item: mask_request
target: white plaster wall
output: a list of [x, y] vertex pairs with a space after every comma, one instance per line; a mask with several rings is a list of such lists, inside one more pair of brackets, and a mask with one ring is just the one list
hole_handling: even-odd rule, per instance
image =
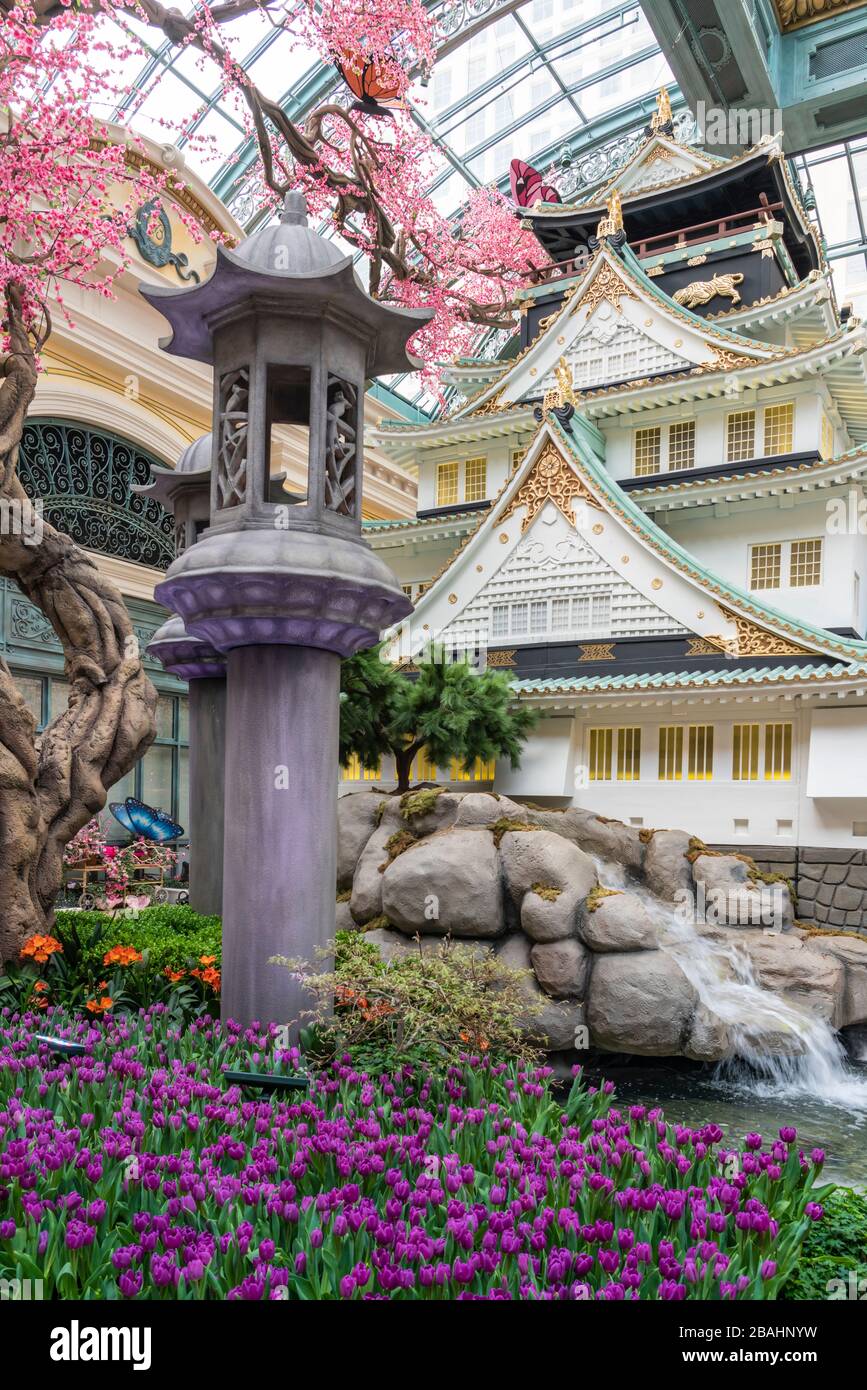
[[795, 382], [773, 388], [742, 390], [728, 398], [644, 411], [617, 422], [600, 421], [599, 426], [607, 441], [606, 465], [616, 479], [634, 476], [634, 434], [636, 429], [663, 426], [662, 472], [667, 471], [665, 426], [676, 421], [696, 419], [695, 466], [705, 468], [726, 463], [726, 421], [729, 414], [750, 409], [757, 409], [755, 457], [763, 456], [764, 436], [762, 409], [768, 405], [795, 402], [793, 452], [819, 449], [822, 407], [829, 398], [824, 385], [807, 382]]
[[827, 502], [832, 497], [841, 498], [849, 508], [847, 488], [808, 494], [809, 501], [797, 502], [785, 496], [678, 513], [661, 513], [657, 520], [673, 539], [690, 551], [702, 565], [742, 588], [749, 590], [749, 551], [751, 544], [823, 537], [822, 581], [818, 586], [789, 587], [785, 554], [779, 589], [757, 591], [757, 598], [795, 616], [822, 627], [853, 627], [863, 634], [867, 617], [867, 537], [857, 533], [829, 534]]
[[521, 769], [513, 772], [507, 759], [498, 761], [494, 786], [495, 791], [509, 795], [517, 792], [526, 797], [542, 796], [559, 798], [570, 795], [572, 778], [572, 747], [573, 721], [571, 716], [542, 718], [522, 752]]

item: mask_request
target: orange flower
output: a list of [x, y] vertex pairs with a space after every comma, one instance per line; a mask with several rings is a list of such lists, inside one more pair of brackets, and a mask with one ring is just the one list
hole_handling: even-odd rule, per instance
[[34, 986], [34, 991], [37, 993], [45, 993], [50, 988], [47, 982], [43, 980], [37, 980]]
[[142, 954], [133, 947], [124, 945], [117, 945], [104, 954], [104, 964], [109, 965], [117, 964], [125, 966], [142, 960]]
[[210, 967], [203, 971], [201, 977], [204, 983], [208, 985], [213, 989], [215, 993], [219, 993], [221, 986], [221, 971]]
[[217, 959], [216, 955], [203, 955], [199, 959], [201, 965], [210, 966], [214, 964]]
[[20, 952], [22, 957], [30, 957], [36, 962], [41, 964], [46, 962], [53, 953], [63, 951], [62, 943], [52, 936], [43, 934], [35, 934], [26, 940]]
[[92, 999], [87, 1001], [86, 1006], [87, 1010], [94, 1014], [107, 1012], [113, 1005], [113, 999], [107, 995], [98, 1000]]
[[169, 965], [164, 968], [164, 973], [169, 980], [173, 982], [176, 982], [184, 978], [186, 972], [173, 970]]

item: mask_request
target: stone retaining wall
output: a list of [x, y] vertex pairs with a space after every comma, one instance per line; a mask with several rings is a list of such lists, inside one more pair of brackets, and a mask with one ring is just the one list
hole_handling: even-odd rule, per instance
[[796, 847], [752, 846], [739, 845], [713, 845], [723, 853], [746, 853], [753, 857], [761, 871], [768, 873], [780, 873], [794, 882], [797, 891], [799, 920], [821, 926], [867, 931], [867, 850]]

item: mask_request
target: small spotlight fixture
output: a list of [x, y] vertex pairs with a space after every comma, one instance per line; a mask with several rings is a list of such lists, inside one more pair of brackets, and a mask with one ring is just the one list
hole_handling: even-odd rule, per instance
[[290, 1076], [273, 1073], [267, 1073], [239, 1071], [227, 1071], [222, 1074], [229, 1084], [235, 1084], [247, 1088], [257, 1088], [262, 1091], [269, 1092], [299, 1090], [307, 1090], [309, 1086], [309, 1078], [304, 1076]]
[[62, 1056], [84, 1056], [87, 1052], [86, 1045], [69, 1040], [54, 1037], [50, 1035], [38, 1034], [35, 1039], [36, 1043], [48, 1047], [52, 1053]]

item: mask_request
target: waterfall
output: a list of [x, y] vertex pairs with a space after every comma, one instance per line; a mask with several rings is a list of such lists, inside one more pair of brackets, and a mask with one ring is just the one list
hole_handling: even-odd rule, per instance
[[751, 962], [739, 939], [741, 932], [761, 929], [738, 927], [704, 928], [687, 914], [649, 892], [645, 887], [629, 880], [621, 865], [596, 860], [600, 883], [626, 891], [639, 898], [658, 930], [660, 948], [672, 956], [695, 989], [701, 1003], [728, 1026], [733, 1046], [733, 1058], [718, 1064], [717, 1076], [759, 1097], [808, 1097], [867, 1113], [867, 1080], [848, 1064], [842, 1044], [830, 1024], [811, 1011], [759, 984]]

